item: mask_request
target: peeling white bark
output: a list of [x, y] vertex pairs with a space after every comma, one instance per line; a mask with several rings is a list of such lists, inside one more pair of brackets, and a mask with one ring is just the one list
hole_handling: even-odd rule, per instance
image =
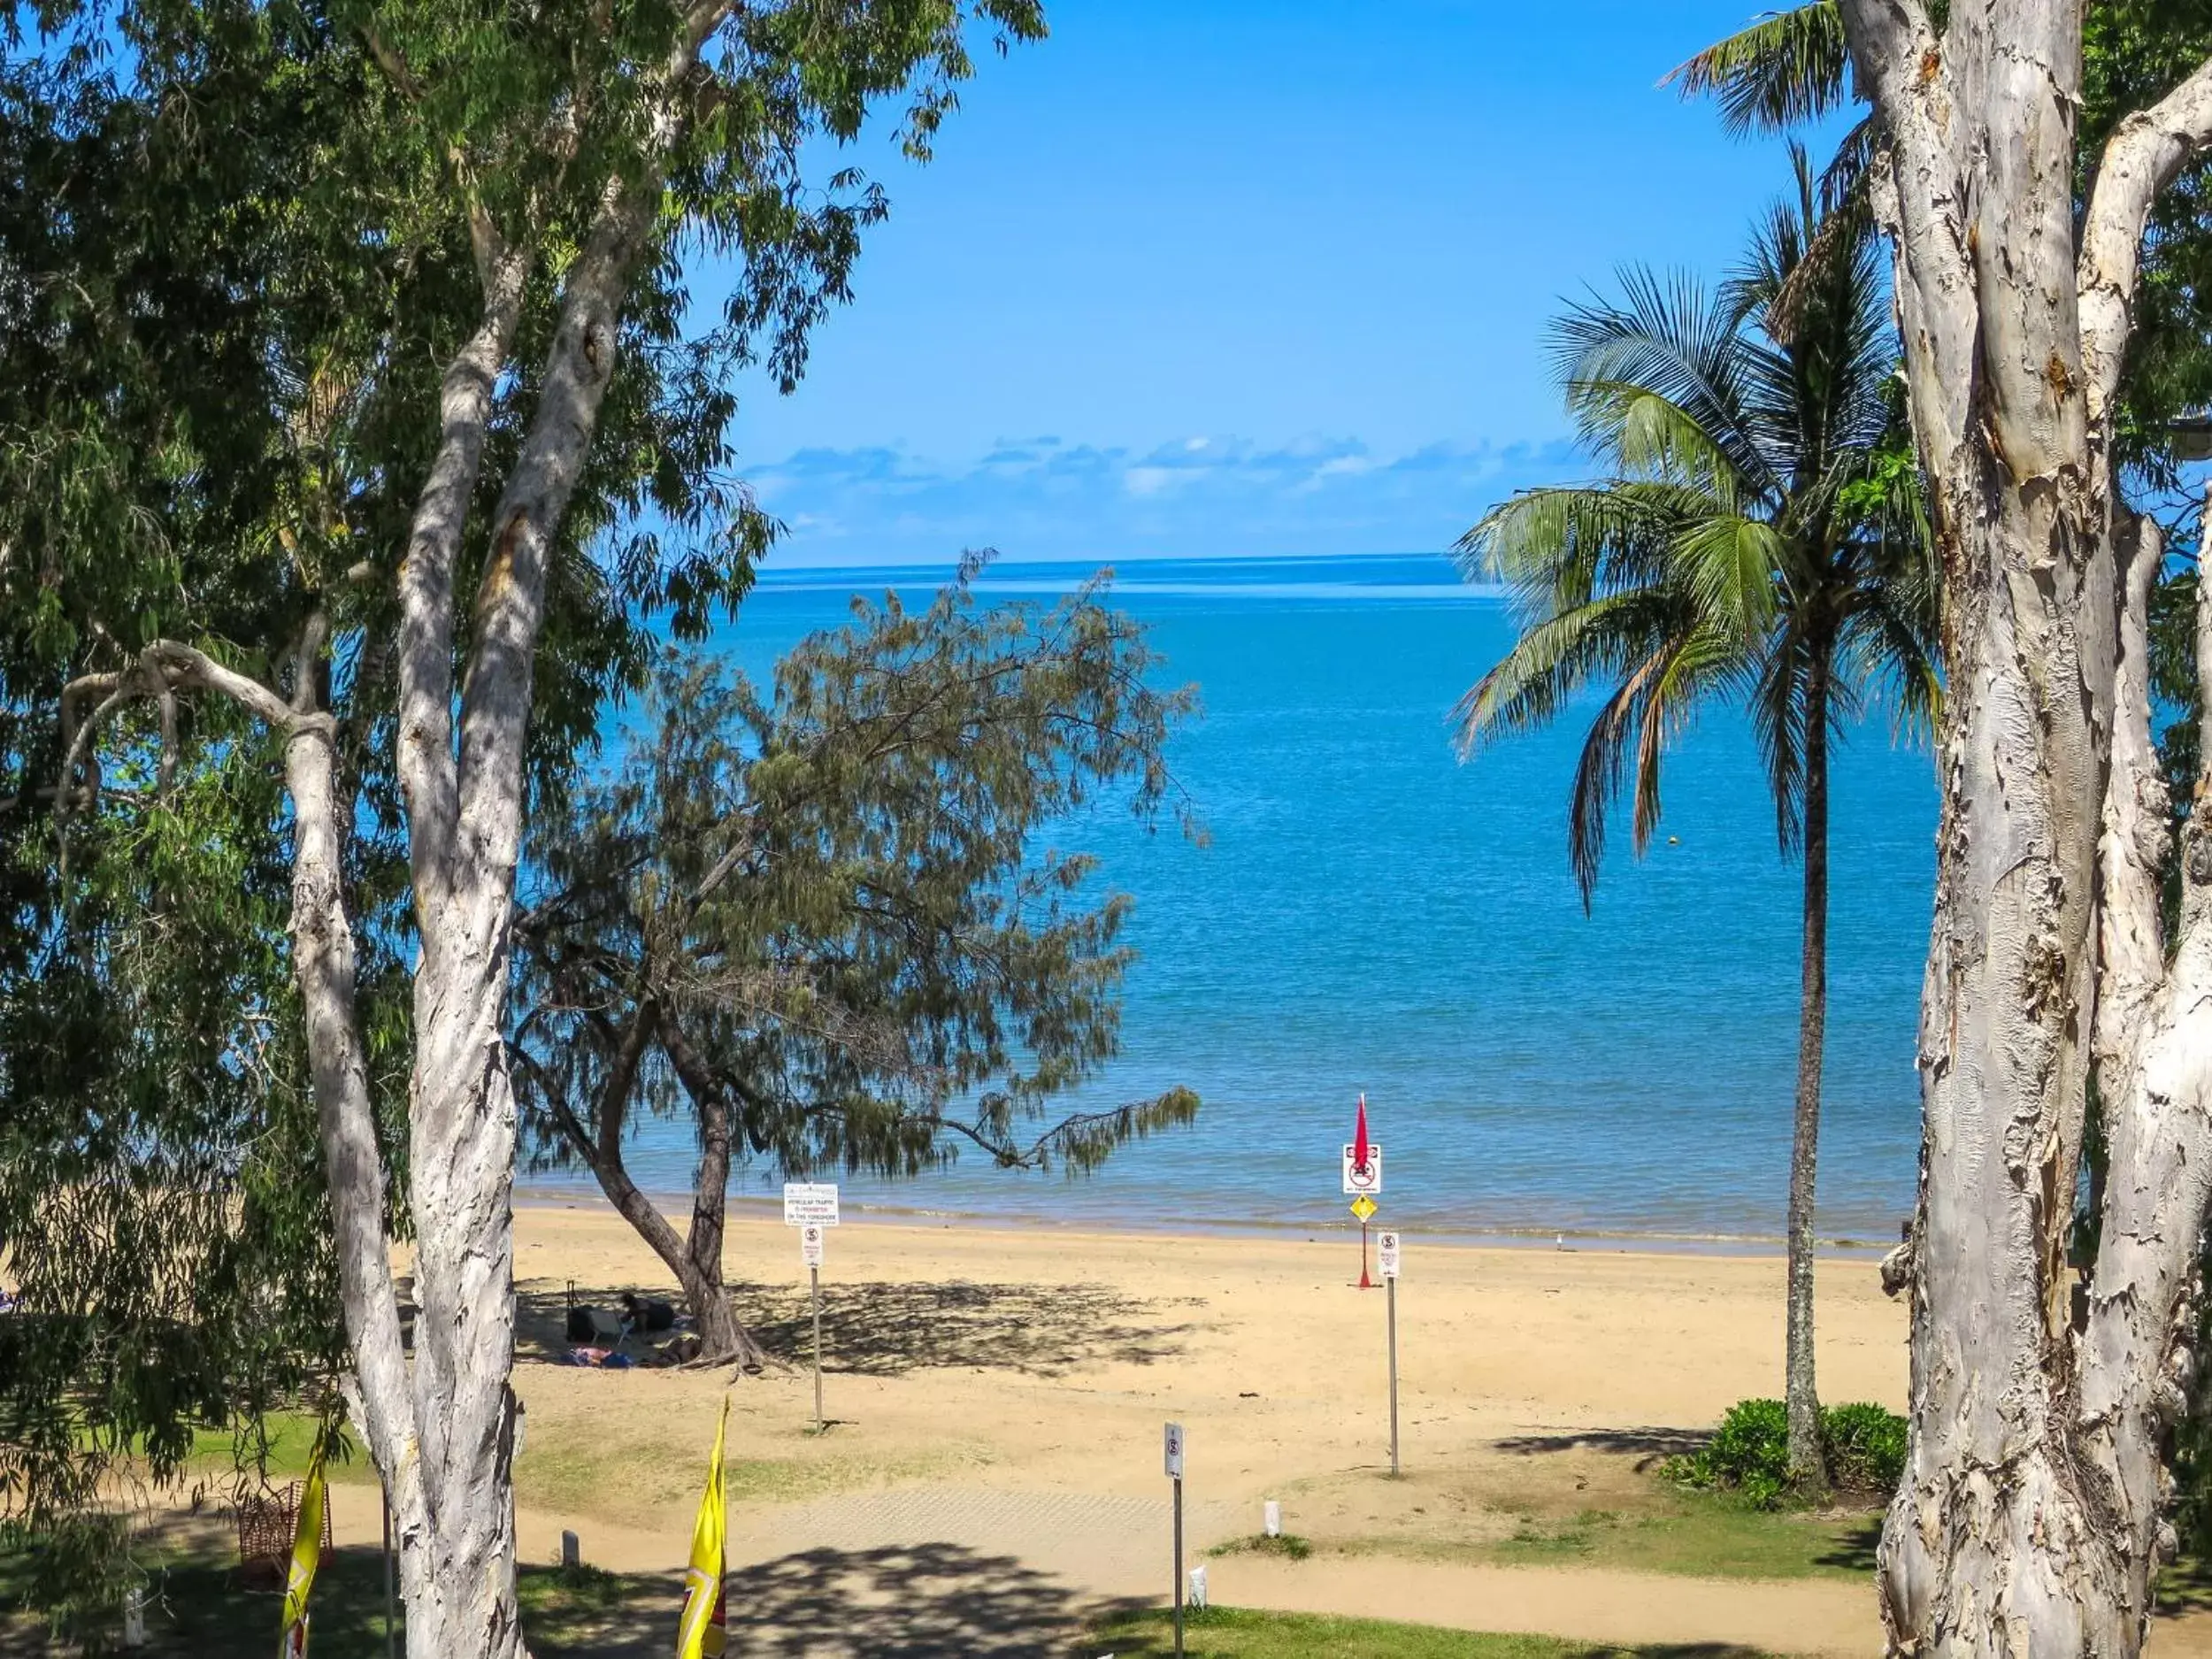
[[456, 725], [452, 664], [458, 630], [453, 579], [501, 375], [508, 365], [534, 254], [529, 227], [511, 236], [472, 204], [468, 214], [483, 292], [481, 319], [442, 375], [438, 446], [419, 495], [400, 577], [398, 772], [409, 814], [409, 852], [421, 950], [415, 979], [409, 1203], [417, 1245], [418, 1315], [412, 1363], [403, 1348], [383, 1222], [387, 1179], [376, 1141], [355, 1000], [355, 942], [343, 903], [342, 849], [352, 805], [338, 793], [331, 717], [317, 705], [321, 625], [311, 626], [296, 656], [290, 699], [182, 644], [157, 642], [129, 669], [73, 684], [65, 704], [72, 770], [92, 771], [92, 730], [127, 699], [199, 689], [230, 697], [285, 735], [286, 780], [294, 810], [293, 940], [335, 1222], [342, 1300], [356, 1372], [348, 1393], [395, 1506], [410, 1659], [513, 1659], [523, 1652], [514, 1585], [511, 1198], [517, 1128], [504, 1041], [512, 897], [525, 793], [523, 770], [548, 556], [588, 453], [614, 360], [621, 304], [662, 202], [662, 164], [680, 130], [680, 98], [703, 47], [730, 11], [718, 0], [687, 11], [657, 82], [640, 165], [606, 182], [586, 246], [568, 269], [536, 411], [492, 523]]
[[[2190, 848], [2192, 890], [2177, 951], [2162, 938], [2157, 877], [2166, 814], [2149, 729], [2145, 612], [2160, 543], [2116, 499], [2106, 433], [2125, 342], [2141, 238], [2155, 192], [2212, 138], [2212, 65], [2115, 133], [2077, 247], [2072, 188], [2082, 38], [2074, 0], [1985, 0], [1952, 6], [1939, 40], [1918, 0], [1841, 0], [1863, 85], [1873, 90], [1889, 136], [1875, 199], [1896, 246], [1896, 293], [1914, 419], [1946, 575], [1948, 699], [1939, 754], [1942, 804], [1935, 921], [1923, 1002], [1924, 1148], [1911, 1271], [1912, 1448], [1882, 1542], [1882, 1597], [1893, 1651], [1916, 1655], [2126, 1655], [2139, 1651], [2161, 1523], [2159, 1447], [2178, 1397], [2175, 1379], [2212, 1152], [2205, 1096], [2212, 1061], [2212, 906], [2197, 895], [2212, 859]], [[2078, 1321], [2066, 1256], [2093, 1053], [2110, 1154], [2094, 1277]]]

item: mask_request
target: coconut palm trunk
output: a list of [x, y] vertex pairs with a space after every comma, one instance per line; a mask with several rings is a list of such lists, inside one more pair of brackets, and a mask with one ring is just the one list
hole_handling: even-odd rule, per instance
[[1818, 647], [1807, 671], [1803, 744], [1802, 853], [1802, 921], [1798, 1066], [1787, 1212], [1787, 1309], [1786, 1356], [1788, 1461], [1793, 1484], [1804, 1494], [1816, 1494], [1827, 1486], [1816, 1380], [1815, 1323], [1816, 1187], [1825, 1023], [1828, 889], [1830, 649]]

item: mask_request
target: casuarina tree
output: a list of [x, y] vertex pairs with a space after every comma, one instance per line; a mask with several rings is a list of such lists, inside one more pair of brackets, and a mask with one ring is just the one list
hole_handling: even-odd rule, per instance
[[1808, 1492], [1824, 1486], [1814, 1348], [1815, 1198], [1826, 996], [1831, 744], [1837, 732], [1878, 695], [1906, 726], [1924, 726], [1939, 701], [1936, 589], [1892, 380], [1895, 349], [1871, 238], [1804, 270], [1824, 230], [1809, 168], [1798, 155], [1796, 196], [1773, 210], [1736, 278], [1709, 300], [1691, 283], [1631, 272], [1620, 303], [1578, 305], [1555, 326], [1555, 342], [1569, 405], [1585, 445], [1609, 471], [1596, 483], [1528, 490], [1494, 508], [1460, 543], [1469, 575], [1509, 583], [1520, 610], [1520, 637], [1460, 704], [1463, 751], [1551, 719], [1586, 687], [1601, 691], [1569, 796], [1569, 853], [1586, 904], [1601, 868], [1609, 807], [1627, 786], [1639, 853], [1660, 819], [1663, 757], [1702, 703], [1724, 702], [1747, 711], [1764, 759], [1783, 850], [1802, 853], [1801, 1011], [1787, 1216], [1786, 1391], [1791, 1478]]
[[[825, 1168], [910, 1177], [965, 1148], [1002, 1168], [1089, 1169], [1121, 1142], [1189, 1119], [1198, 1102], [1186, 1088], [1042, 1122], [1053, 1100], [1093, 1074], [1118, 1048], [1125, 896], [1086, 895], [1093, 859], [1053, 844], [1109, 805], [1152, 818], [1174, 801], [1163, 745], [1192, 697], [1147, 684], [1156, 661], [1139, 627], [1090, 588], [1048, 610], [1012, 603], [980, 611], [965, 577], [925, 608], [856, 603], [851, 624], [801, 641], [760, 688], [695, 657], [671, 657], [613, 767], [533, 826], [518, 932], [521, 977], [512, 1051], [543, 1156], [582, 1164], [682, 1284], [710, 1360], [751, 1356], [723, 1288], [724, 1220], [733, 1170], [753, 1159], [790, 1177]], [[689, 1223], [680, 1235], [629, 1175], [623, 1142], [641, 1108], [687, 1119], [697, 1145]]]

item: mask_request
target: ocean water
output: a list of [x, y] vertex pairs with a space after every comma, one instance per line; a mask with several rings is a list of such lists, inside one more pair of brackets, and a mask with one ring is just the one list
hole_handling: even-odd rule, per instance
[[[910, 1183], [847, 1179], [849, 1202], [1094, 1225], [1319, 1227], [1346, 1221], [1338, 1162], [1362, 1090], [1386, 1166], [1382, 1221], [1425, 1232], [1775, 1239], [1784, 1218], [1797, 1010], [1798, 869], [1780, 856], [1751, 737], [1733, 710], [1710, 710], [1669, 758], [1661, 834], [1641, 861], [1619, 836], [1586, 916], [1564, 859], [1565, 797], [1582, 727], [1574, 718], [1460, 764], [1452, 749], [1448, 712], [1512, 636], [1505, 602], [1462, 585], [1441, 557], [1148, 562], [1128, 566], [1113, 589], [1168, 658], [1164, 683], [1197, 682], [1205, 712], [1176, 738], [1171, 759], [1211, 837], [1203, 848], [1107, 813], [1061, 826], [1050, 839], [1102, 856], [1102, 880], [1134, 896], [1122, 1056], [1070, 1103], [1095, 1105], [1187, 1084], [1204, 1099], [1196, 1126], [1126, 1148], [1090, 1179], [995, 1171], [973, 1159]], [[1896, 746], [1880, 717], [1850, 733], [1835, 765], [1831, 979], [1819, 1225], [1826, 1237], [1889, 1240], [1911, 1203], [1918, 1132], [1913, 1037], [1932, 892], [1933, 774], [1926, 754]], [[716, 645], [754, 674], [808, 631], [843, 621], [854, 593], [926, 595], [941, 572], [771, 570]], [[650, 1188], [687, 1187], [693, 1151], [680, 1125], [641, 1125], [633, 1167]], [[979, 586], [995, 599], [1049, 603], [1088, 571], [1001, 564]], [[737, 1196], [772, 1194], [772, 1171], [740, 1173]]]

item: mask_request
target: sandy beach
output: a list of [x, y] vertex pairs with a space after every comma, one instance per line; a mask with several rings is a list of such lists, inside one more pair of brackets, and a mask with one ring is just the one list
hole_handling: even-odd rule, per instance
[[[774, 1586], [807, 1581], [807, 1601], [915, 1605], [933, 1587], [1018, 1582], [1025, 1607], [1068, 1617], [1114, 1598], [1164, 1596], [1170, 1578], [1162, 1424], [1187, 1426], [1189, 1545], [1197, 1553], [1256, 1532], [1269, 1497], [1317, 1553], [1302, 1563], [1231, 1553], [1209, 1563], [1213, 1596], [1225, 1603], [1362, 1613], [1602, 1640], [1729, 1641], [1794, 1653], [1869, 1653], [1880, 1642], [1870, 1587], [1831, 1577], [1768, 1583], [1465, 1558], [1551, 1516], [1615, 1512], [1654, 1483], [1646, 1468], [1747, 1394], [1779, 1391], [1782, 1261], [1771, 1256], [1433, 1247], [1409, 1237], [1400, 1295], [1403, 1480], [1389, 1481], [1384, 1294], [1359, 1292], [1356, 1239], [1101, 1234], [966, 1224], [894, 1225], [856, 1219], [832, 1233], [825, 1279], [827, 1434], [812, 1434], [804, 1287], [795, 1234], [773, 1222], [733, 1225], [726, 1259], [743, 1312], [790, 1363], [737, 1381], [731, 1392], [732, 1560], [755, 1590], [731, 1605], [775, 1606]], [[591, 1371], [553, 1363], [565, 1286], [603, 1301], [623, 1288], [673, 1288], [664, 1272], [618, 1217], [582, 1202], [523, 1207], [518, 1221], [529, 1433], [518, 1469], [526, 1556], [551, 1559], [563, 1526], [580, 1532], [587, 1560], [626, 1571], [680, 1565], [726, 1376], [670, 1371]], [[1821, 1268], [1820, 1366], [1825, 1398], [1904, 1403], [1903, 1310], [1882, 1296], [1871, 1263], [1839, 1258]]]
[[[826, 1659], [887, 1654], [1096, 1659], [1082, 1628], [1115, 1606], [1164, 1601], [1171, 1581], [1163, 1424], [1186, 1427], [1187, 1561], [1205, 1563], [1216, 1603], [1733, 1654], [1842, 1655], [1880, 1652], [1867, 1510], [1770, 1517], [1686, 1495], [1654, 1471], [1743, 1396], [1779, 1392], [1783, 1263], [1779, 1256], [1636, 1249], [1469, 1248], [1406, 1240], [1400, 1293], [1402, 1479], [1389, 1479], [1385, 1294], [1360, 1290], [1356, 1234], [1250, 1238], [850, 1218], [830, 1235], [824, 1281], [826, 1432], [815, 1433], [805, 1277], [793, 1230], [751, 1217], [732, 1225], [726, 1263], [741, 1312], [776, 1357], [760, 1375], [653, 1368], [592, 1371], [564, 1363], [566, 1292], [606, 1306], [624, 1289], [672, 1295], [672, 1280], [619, 1217], [583, 1200], [523, 1204], [517, 1214], [525, 1437], [516, 1470], [522, 1556], [550, 1563], [572, 1530], [589, 1565], [669, 1578], [664, 1619], [608, 1628], [609, 1655], [663, 1651], [718, 1410], [728, 1394], [732, 1650]], [[1824, 1400], [1905, 1403], [1904, 1310], [1882, 1295], [1871, 1261], [1840, 1256], [1820, 1264], [1820, 1375]], [[380, 1531], [371, 1475], [359, 1461], [338, 1471], [332, 1513], [341, 1545], [375, 1546]], [[2160, 1618], [2156, 1653], [2212, 1655], [2212, 1616]], [[1294, 1560], [1249, 1548], [1269, 1498], [1310, 1554]]]

